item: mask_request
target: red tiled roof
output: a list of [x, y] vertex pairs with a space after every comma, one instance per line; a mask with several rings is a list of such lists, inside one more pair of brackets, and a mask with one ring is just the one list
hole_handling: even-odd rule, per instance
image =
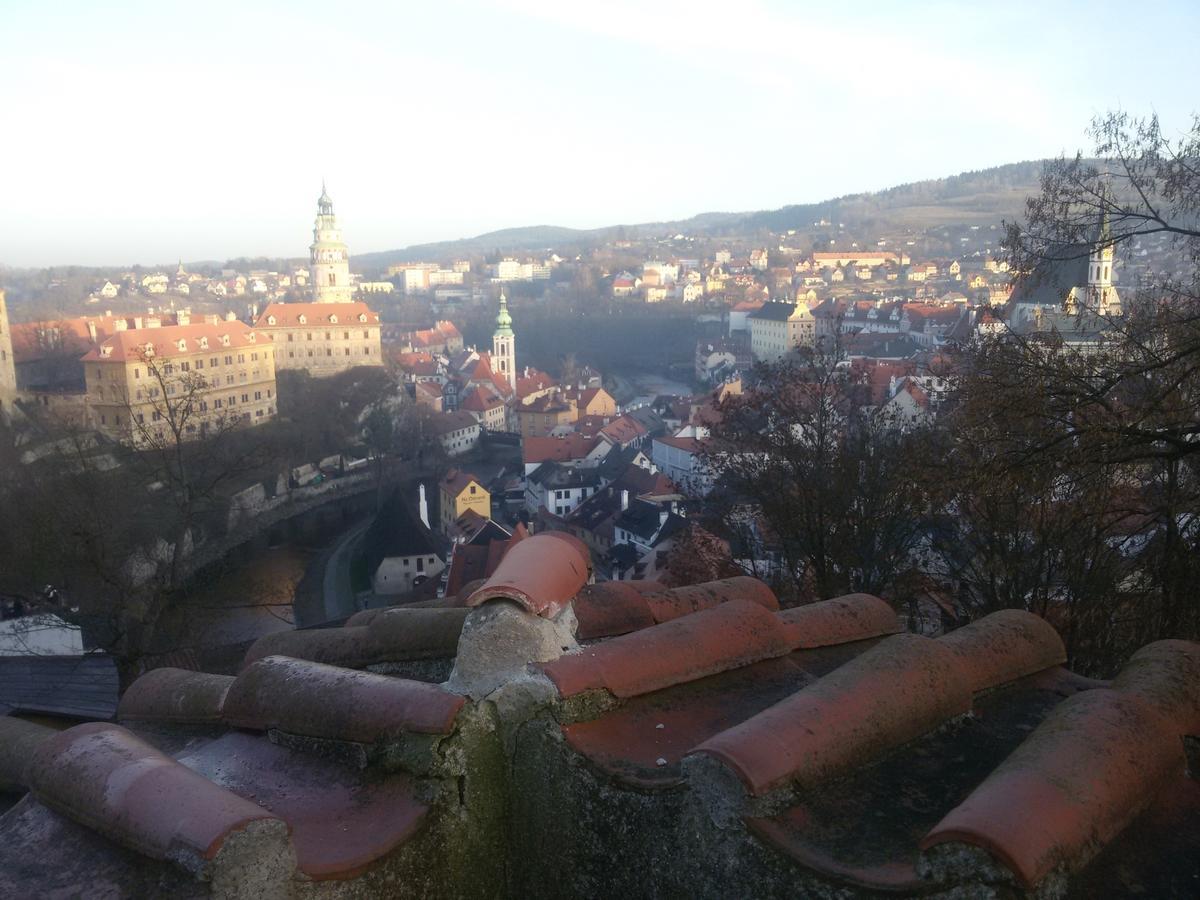
[[[260, 329], [301, 327], [306, 324], [314, 326], [332, 324], [342, 325], [355, 324], [377, 325], [381, 322], [378, 315], [362, 302], [328, 303], [308, 302], [310, 303], [271, 303], [263, 310], [254, 326]], [[269, 321], [274, 318], [274, 325]], [[304, 316], [305, 322], [299, 320]]]
[[522, 459], [525, 464], [534, 464], [552, 460], [558, 462], [583, 459], [600, 443], [599, 437], [590, 437], [572, 432], [562, 437], [525, 437], [522, 442]]
[[472, 474], [463, 470], [453, 469], [444, 476], [440, 484], [440, 489], [455, 498], [472, 483], [482, 487], [482, 483]]
[[646, 429], [639, 422], [628, 416], [623, 415], [615, 419], [600, 430], [600, 434], [604, 435], [618, 444], [627, 444], [647, 434]]
[[[223, 321], [216, 324], [198, 323], [116, 331], [83, 357], [83, 361], [130, 361], [142, 359], [147, 345], [153, 347], [153, 358], [169, 358], [209, 351], [217, 352], [223, 349], [257, 346], [257, 333], [240, 321]], [[270, 342], [264, 339], [263, 346], [270, 346]], [[178, 344], [183, 341], [183, 350]]]

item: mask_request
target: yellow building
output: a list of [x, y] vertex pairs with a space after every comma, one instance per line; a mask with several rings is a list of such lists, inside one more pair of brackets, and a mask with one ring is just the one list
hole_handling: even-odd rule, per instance
[[270, 342], [242, 322], [214, 320], [202, 323], [131, 329], [118, 319], [117, 330], [82, 357], [90, 425], [113, 438], [142, 447], [160, 441], [196, 438], [237, 424], [258, 426], [276, 415], [275, 351]]
[[276, 347], [276, 369], [305, 369], [315, 376], [331, 375], [357, 366], [382, 366], [384, 362], [381, 350], [379, 315], [360, 302], [274, 303], [268, 305], [255, 323], [255, 329], [273, 341]]
[[452, 469], [441, 482], [439, 492], [441, 530], [446, 531], [455, 521], [469, 510], [473, 511], [485, 519], [490, 519], [491, 505], [490, 494], [471, 473]]
[[0, 419], [8, 417], [13, 410], [17, 391], [16, 377], [11, 334], [9, 325], [4, 291], [0, 290]]

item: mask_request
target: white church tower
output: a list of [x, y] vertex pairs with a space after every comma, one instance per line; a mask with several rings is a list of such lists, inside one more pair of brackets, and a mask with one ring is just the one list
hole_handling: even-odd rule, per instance
[[323, 185], [313, 232], [314, 240], [310, 248], [310, 277], [315, 301], [320, 302], [350, 302], [353, 294], [348, 267], [349, 255], [347, 246], [343, 241], [331, 201]]
[[506, 297], [502, 290], [500, 296], [500, 306], [496, 321], [496, 329], [493, 335], [493, 345], [492, 362], [493, 370], [504, 376], [510, 387], [516, 387], [515, 336], [512, 327], [512, 320], [507, 308]]

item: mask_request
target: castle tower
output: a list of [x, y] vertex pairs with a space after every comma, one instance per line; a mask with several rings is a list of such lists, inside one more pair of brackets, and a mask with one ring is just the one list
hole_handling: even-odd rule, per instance
[[349, 255], [347, 246], [343, 241], [331, 201], [323, 185], [313, 232], [314, 240], [310, 248], [310, 277], [314, 298], [318, 302], [349, 302], [353, 298], [348, 265]]
[[14, 405], [17, 392], [17, 387], [11, 335], [9, 325], [4, 291], [0, 289], [0, 419], [7, 419], [11, 417], [15, 409]]
[[512, 327], [512, 320], [507, 308], [506, 297], [502, 290], [500, 296], [500, 306], [496, 321], [496, 329], [493, 335], [493, 348], [492, 361], [494, 370], [505, 377], [511, 388], [516, 386], [515, 337]]

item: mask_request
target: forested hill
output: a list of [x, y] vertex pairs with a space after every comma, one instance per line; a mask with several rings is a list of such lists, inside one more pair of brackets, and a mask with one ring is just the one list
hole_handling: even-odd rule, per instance
[[933, 225], [959, 225], [990, 224], [1020, 216], [1025, 198], [1037, 191], [1043, 162], [1027, 161], [942, 178], [915, 182], [875, 192], [854, 194], [815, 203], [787, 205], [777, 209], [739, 213], [711, 212], [676, 221], [619, 225], [593, 229], [575, 229], [546, 225], [505, 229], [462, 240], [416, 245], [401, 249], [361, 254], [354, 257], [355, 268], [376, 268], [403, 261], [444, 259], [481, 252], [559, 249], [566, 250], [625, 235], [631, 238], [675, 232], [716, 237], [810, 228], [822, 219], [876, 232], [904, 229], [922, 230]]

